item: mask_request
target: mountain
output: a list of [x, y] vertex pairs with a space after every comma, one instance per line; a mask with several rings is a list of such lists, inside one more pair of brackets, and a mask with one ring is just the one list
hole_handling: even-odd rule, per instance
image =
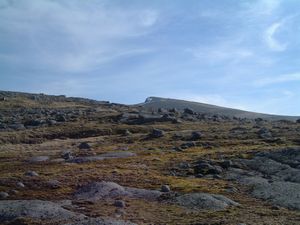
[[198, 113], [212, 114], [223, 115], [231, 117], [244, 118], [252, 119], [259, 118], [271, 120], [290, 120], [294, 121], [300, 118], [300, 117], [294, 116], [276, 115], [259, 113], [230, 108], [224, 107], [208, 104], [182, 100], [166, 98], [156, 97], [148, 97], [144, 103], [138, 105], [148, 109], [154, 109], [156, 110], [160, 108], [170, 109], [175, 108], [178, 110], [184, 110], [185, 108], [189, 108]]

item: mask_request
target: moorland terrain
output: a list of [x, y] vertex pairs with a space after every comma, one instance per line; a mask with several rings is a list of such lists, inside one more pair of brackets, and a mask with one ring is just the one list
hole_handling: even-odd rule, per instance
[[288, 224], [300, 224], [300, 118], [261, 114], [184, 101], [151, 97], [144, 104], [126, 105], [80, 98], [0, 91], [0, 224], [179, 224], [218, 225], [267, 224], [271, 225]]

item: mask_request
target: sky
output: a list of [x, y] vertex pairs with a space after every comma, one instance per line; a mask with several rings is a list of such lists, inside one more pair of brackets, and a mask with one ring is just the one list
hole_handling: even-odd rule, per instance
[[143, 102], [148, 96], [156, 96], [189, 100], [259, 112], [288, 115], [300, 115], [300, 0], [294, 0], [119, 0], [0, 0], [0, 90], [5, 90], [52, 94], [64, 94], [68, 96], [77, 96], [128, 104]]

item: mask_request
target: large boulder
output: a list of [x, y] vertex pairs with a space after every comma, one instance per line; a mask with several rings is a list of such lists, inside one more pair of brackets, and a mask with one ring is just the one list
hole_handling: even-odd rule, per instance
[[[30, 218], [40, 220], [38, 221], [44, 220], [52, 224], [56, 224], [83, 225], [87, 224], [94, 225], [134, 225], [133, 223], [117, 220], [110, 218], [96, 218], [88, 217], [82, 214], [73, 212], [69, 210], [63, 208], [61, 204], [56, 203], [48, 201], [36, 200], [2, 200], [0, 203], [0, 222], [15, 222], [19, 218]], [[18, 222], [13, 224], [19, 224]]]
[[223, 210], [228, 207], [231, 206], [235, 206], [239, 205], [238, 203], [222, 195], [211, 194], [205, 193], [191, 193], [189, 194], [185, 194], [180, 196], [176, 198], [176, 203], [180, 205], [191, 209], [198, 210], [210, 210], [214, 211]]
[[101, 182], [94, 182], [86, 185], [78, 189], [76, 193], [75, 192], [75, 197], [76, 199], [80, 199], [92, 201], [97, 201], [107, 199], [115, 199], [125, 197], [129, 197], [138, 199], [155, 200], [157, 199], [161, 196], [161, 192], [154, 190], [139, 189], [139, 188], [124, 187], [116, 183], [112, 182], [107, 182], [103, 181]]

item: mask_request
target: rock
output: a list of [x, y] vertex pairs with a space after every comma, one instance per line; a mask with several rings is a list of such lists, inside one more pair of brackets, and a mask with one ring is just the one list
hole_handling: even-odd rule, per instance
[[192, 132], [190, 140], [193, 141], [195, 141], [201, 139], [203, 135], [202, 136], [201, 132], [197, 131], [193, 131], [195, 132]]
[[170, 192], [171, 190], [169, 186], [167, 185], [162, 185], [161, 188], [161, 192]]
[[49, 162], [56, 163], [61, 163], [65, 162], [65, 159], [61, 158], [57, 158], [53, 159]]
[[257, 132], [260, 138], [265, 139], [272, 139], [273, 137], [270, 131], [266, 128], [262, 128]]
[[195, 114], [194, 110], [189, 108], [185, 108], [184, 111], [185, 115], [186, 114], [194, 115]]
[[60, 182], [57, 180], [50, 180], [46, 183], [48, 187], [52, 189], [56, 189], [61, 188], [61, 182]]
[[119, 208], [125, 208], [126, 207], [126, 203], [122, 200], [117, 200], [114, 202], [114, 206], [118, 207]]
[[239, 205], [239, 204], [224, 196], [220, 195], [203, 193], [192, 193], [188, 194], [185, 194], [178, 197], [176, 197], [176, 203], [180, 205], [191, 209], [202, 210], [211, 210], [215, 211], [222, 210], [230, 206], [235, 206]]
[[87, 143], [87, 142], [83, 142], [79, 144], [78, 148], [81, 149], [90, 149], [91, 148], [90, 144]]
[[34, 176], [39, 176], [39, 174], [37, 172], [33, 171], [28, 171], [24, 174], [27, 176], [36, 177]]
[[16, 130], [25, 130], [26, 129], [24, 125], [20, 123], [16, 124], [11, 124], [7, 126], [10, 128]]
[[70, 160], [74, 158], [71, 151], [64, 151], [62, 154], [62, 158], [66, 160]]
[[108, 218], [96, 218], [88, 217], [82, 214], [73, 212], [69, 210], [63, 208], [61, 204], [48, 201], [36, 200], [2, 200], [0, 206], [0, 222], [14, 221], [17, 218], [25, 217], [35, 219], [44, 220], [48, 222], [51, 221], [51, 224], [80, 225], [87, 225], [85, 224], [94, 225], [135, 225], [132, 223], [114, 219]]
[[165, 136], [164, 131], [157, 129], [153, 129], [150, 135], [152, 138], [159, 138], [164, 136], [164, 134]]
[[176, 146], [172, 148], [175, 152], [176, 151], [180, 152], [184, 150], [184, 149], [180, 147], [176, 147]]
[[195, 142], [191, 141], [181, 144], [181, 146], [179, 146], [183, 149], [186, 149], [191, 148], [196, 146]]
[[10, 190], [9, 192], [14, 195], [19, 193], [19, 191], [14, 189]]
[[36, 157], [32, 157], [27, 160], [29, 163], [36, 163], [45, 162], [49, 160], [49, 156], [34, 156]]
[[33, 120], [26, 121], [24, 124], [26, 127], [31, 126], [31, 127], [38, 126], [42, 125], [45, 121], [37, 119], [33, 119]]
[[127, 197], [139, 199], [151, 200], [155, 200], [159, 198], [161, 196], [161, 192], [155, 190], [137, 189], [139, 188], [124, 187], [116, 183], [103, 181], [101, 182], [94, 182], [86, 185], [78, 189], [76, 193], [75, 194], [75, 198], [81, 200], [96, 201], [106, 199], [113, 199]]
[[9, 194], [6, 192], [0, 192], [0, 199], [5, 199], [9, 197]]
[[300, 119], [299, 119], [295, 122], [300, 123]]
[[209, 164], [212, 162], [207, 161], [199, 160], [194, 167], [194, 173], [197, 174], [199, 173], [205, 175], [211, 174], [212, 175], [218, 175], [222, 173], [223, 171], [221, 167], [217, 165], [213, 165]]
[[22, 217], [26, 217], [44, 219], [68, 219], [78, 217], [74, 212], [69, 211], [54, 203], [48, 201], [34, 200], [10, 200], [6, 201], [2, 201], [0, 205], [0, 221], [11, 220], [15, 218]]
[[57, 124], [57, 121], [52, 119], [53, 120], [49, 120], [47, 121], [48, 125], [52, 126]]
[[251, 186], [252, 188], [251, 194], [255, 197], [263, 199], [268, 201], [274, 205], [299, 210], [300, 208], [300, 170], [297, 166], [300, 162], [300, 148], [289, 148], [278, 151], [256, 153], [252, 159], [239, 159], [238, 162], [243, 165], [243, 169], [231, 168], [227, 171], [225, 175], [227, 179], [237, 181], [242, 184]]
[[238, 189], [234, 187], [228, 187], [225, 191], [229, 193], [237, 193], [238, 191]]
[[58, 122], [66, 122], [67, 121], [65, 116], [61, 114], [60, 114], [56, 116], [55, 120]]
[[203, 174], [199, 173], [198, 173], [194, 176], [197, 178], [203, 178], [205, 176]]
[[17, 182], [16, 185], [18, 188], [24, 188], [26, 186], [21, 182]]
[[231, 160], [225, 160], [220, 163], [220, 164], [222, 168], [227, 169], [231, 167], [232, 165], [233, 167], [233, 164]]
[[132, 133], [127, 129], [126, 129], [123, 134], [123, 136], [130, 136]]
[[128, 151], [124, 151], [120, 152], [111, 152], [98, 155], [94, 156], [78, 157], [68, 160], [67, 161], [67, 162], [74, 163], [84, 163], [96, 161], [100, 161], [105, 159], [120, 158], [126, 158], [136, 156], [136, 154]]

